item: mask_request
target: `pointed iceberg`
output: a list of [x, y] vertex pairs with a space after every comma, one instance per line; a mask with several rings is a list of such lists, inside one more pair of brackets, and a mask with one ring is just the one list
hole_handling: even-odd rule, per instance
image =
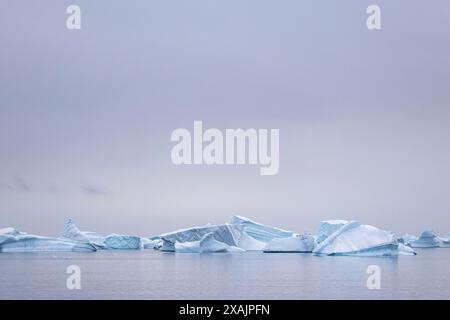
[[248, 235], [254, 239], [266, 244], [270, 242], [276, 238], [288, 238], [293, 236], [294, 234], [293, 232], [285, 230], [275, 227], [262, 224], [251, 220], [245, 217], [235, 215], [232, 219], [231, 224], [235, 225], [239, 225], [243, 227], [243, 231]]
[[[317, 245], [313, 252], [316, 255], [340, 255], [363, 256], [396, 256], [399, 254], [397, 241], [392, 233], [385, 231], [369, 225], [364, 225], [354, 221], [349, 221], [343, 224], [339, 223], [340, 227], [320, 242]], [[321, 226], [327, 224], [324, 220], [321, 224]], [[329, 223], [329, 225], [335, 225], [335, 223]]]
[[423, 232], [422, 233], [417, 240], [410, 241], [409, 244], [412, 248], [430, 248], [439, 247], [440, 245], [440, 240], [436, 233], [432, 230], [427, 230]]
[[69, 239], [76, 241], [82, 242], [89, 243], [93, 245], [98, 249], [105, 249], [106, 247], [104, 241], [104, 237], [97, 233], [92, 232], [82, 231], [78, 228], [73, 220], [69, 219], [66, 223], [64, 227], [64, 232], [63, 236]]
[[97, 250], [93, 245], [89, 244], [62, 238], [57, 238], [40, 236], [24, 233], [12, 228], [0, 229], [0, 252], [12, 252], [16, 253], [23, 252], [92, 252]]
[[175, 252], [180, 253], [208, 253], [227, 252], [231, 252], [244, 251], [244, 250], [224, 243], [216, 240], [214, 237], [214, 233], [212, 232], [206, 234], [198, 241], [175, 243]]
[[309, 253], [314, 250], [315, 242], [314, 237], [310, 234], [306, 234], [302, 235], [295, 235], [291, 237], [287, 238], [276, 238], [269, 242], [264, 249], [264, 252], [270, 253], [274, 253], [285, 252], [285, 253], [298, 252], [302, 253], [309, 252]]

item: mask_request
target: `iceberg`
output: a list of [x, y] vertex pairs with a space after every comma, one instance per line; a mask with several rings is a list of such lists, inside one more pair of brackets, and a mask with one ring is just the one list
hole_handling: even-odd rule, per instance
[[12, 252], [16, 253], [29, 252], [92, 252], [97, 250], [92, 244], [69, 240], [70, 239], [48, 237], [29, 234], [18, 231], [13, 228], [0, 229], [0, 252]]
[[89, 243], [93, 245], [98, 249], [105, 249], [104, 237], [97, 233], [92, 232], [82, 231], [77, 227], [72, 219], [69, 219], [66, 223], [64, 227], [64, 231], [63, 236], [69, 239], [76, 241], [82, 242]]
[[136, 236], [122, 235], [115, 234], [111, 234], [106, 237], [104, 241], [105, 245], [107, 249], [140, 249], [142, 244], [141, 242], [141, 238]]
[[[363, 256], [398, 256], [399, 252], [398, 247], [398, 243], [393, 234], [369, 225], [365, 225], [355, 221], [349, 221], [343, 224], [339, 223], [340, 227], [320, 242], [317, 245], [313, 252], [314, 255], [340, 255]], [[324, 225], [336, 225], [336, 223], [328, 223], [325, 221], [320, 224], [319, 230]]]
[[214, 238], [214, 234], [215, 233], [211, 232], [206, 234], [198, 241], [175, 243], [174, 248], [175, 246], [175, 252], [180, 253], [205, 253], [228, 252], [241, 252], [246, 250], [238, 248], [234, 246], [230, 246], [222, 242], [218, 241]]
[[410, 241], [408, 244], [413, 248], [430, 248], [439, 247], [440, 245], [440, 240], [439, 238], [433, 230], [427, 230], [423, 232], [422, 233], [417, 240]]
[[240, 216], [238, 215], [233, 216], [231, 224], [235, 225], [239, 225], [243, 227], [243, 231], [248, 235], [254, 239], [266, 244], [270, 242], [275, 238], [288, 238], [293, 236], [294, 234], [293, 232], [285, 230], [275, 227], [265, 225], [251, 220], [245, 217]]
[[214, 239], [229, 246], [237, 247], [242, 234], [242, 229], [233, 225], [227, 224], [221, 225], [208, 225], [201, 227], [195, 227], [178, 230], [160, 235], [160, 239], [164, 240], [160, 250], [165, 251], [175, 251], [175, 243], [194, 242], [200, 241], [206, 234], [212, 233]]
[[314, 237], [310, 234], [306, 234], [302, 235], [294, 235], [293, 237], [285, 238], [276, 238], [269, 242], [264, 249], [264, 252], [270, 253], [285, 252], [299, 252], [303, 253], [307, 252], [311, 252], [314, 250], [315, 242]]

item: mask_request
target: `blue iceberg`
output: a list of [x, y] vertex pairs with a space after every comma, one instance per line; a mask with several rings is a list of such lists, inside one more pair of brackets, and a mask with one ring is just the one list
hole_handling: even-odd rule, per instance
[[211, 232], [206, 234], [198, 241], [175, 243], [175, 252], [180, 253], [206, 253], [229, 252], [241, 252], [245, 250], [232, 246], [216, 240], [213, 232]]
[[436, 233], [432, 230], [427, 230], [423, 232], [422, 233], [418, 239], [409, 242], [408, 244], [413, 248], [430, 248], [439, 247], [440, 245], [440, 240]]
[[281, 238], [276, 238], [269, 242], [264, 249], [264, 252], [270, 253], [285, 252], [297, 252], [304, 253], [309, 252], [309, 253], [313, 251], [315, 246], [315, 242], [314, 237], [310, 234], [305, 234], [303, 235], [295, 235], [291, 237]]
[[111, 234], [106, 237], [104, 241], [105, 244], [107, 249], [140, 249], [142, 244], [141, 242], [141, 238], [137, 236]]
[[89, 244], [62, 238], [47, 237], [29, 234], [18, 231], [13, 228], [0, 229], [0, 252], [12, 252], [16, 253], [27, 252], [92, 252], [97, 250], [94, 245]]
[[[348, 221], [344, 223], [341, 221], [338, 228], [321, 241], [316, 247], [312, 253], [316, 255], [339, 255], [362, 256], [398, 256], [399, 252], [398, 247], [398, 243], [394, 236], [391, 232], [385, 231], [369, 225], [365, 225], [355, 221]], [[324, 220], [319, 227], [319, 232], [323, 225], [328, 225], [333, 226], [337, 223], [328, 223]], [[321, 234], [318, 235], [319, 239]]]

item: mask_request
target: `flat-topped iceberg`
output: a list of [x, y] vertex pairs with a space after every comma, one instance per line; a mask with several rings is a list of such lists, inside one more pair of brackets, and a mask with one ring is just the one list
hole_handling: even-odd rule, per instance
[[241, 252], [245, 250], [226, 244], [223, 242], [218, 241], [214, 238], [214, 234], [215, 233], [211, 232], [206, 234], [198, 241], [175, 243], [175, 252], [180, 253], [205, 253], [228, 252]]
[[[339, 223], [339, 228], [324, 238], [318, 243], [313, 252], [316, 255], [341, 255], [364, 256], [397, 256], [399, 253], [397, 241], [392, 233], [369, 225], [365, 225], [355, 221], [348, 221], [345, 223]], [[337, 223], [328, 223], [324, 220], [318, 229], [325, 225], [333, 226]], [[319, 231], [319, 237], [321, 235]]]
[[208, 225], [201, 227], [195, 227], [183, 229], [159, 235], [163, 242], [161, 249], [163, 251], [175, 251], [175, 243], [194, 242], [199, 241], [207, 234], [211, 233], [214, 239], [225, 244], [229, 246], [238, 246], [238, 244], [242, 234], [242, 228], [229, 224], [225, 224], [221, 225]]
[[418, 239], [410, 241], [409, 241], [408, 245], [409, 245], [413, 248], [430, 248], [439, 247], [440, 245], [440, 240], [436, 233], [432, 230], [427, 230], [423, 232], [422, 233]]
[[104, 242], [107, 249], [140, 249], [142, 244], [141, 243], [141, 238], [136, 236], [124, 235], [113, 234], [106, 236]]
[[235, 225], [239, 225], [243, 226], [243, 231], [251, 237], [261, 242], [265, 243], [269, 243], [275, 238], [286, 238], [291, 237], [295, 234], [293, 232], [285, 230], [275, 227], [262, 224], [251, 220], [245, 217], [240, 216], [235, 214], [232, 219], [231, 224]]
[[17, 253], [22, 252], [89, 252], [97, 251], [94, 245], [89, 244], [62, 238], [57, 238], [40, 236], [24, 233], [12, 228], [0, 229], [0, 252], [13, 252]]
[[264, 252], [270, 253], [270, 252], [274, 253], [279, 252], [311, 252], [314, 250], [315, 242], [314, 237], [310, 234], [305, 234], [303, 235], [295, 235], [291, 237], [287, 238], [276, 238], [269, 242], [264, 249]]

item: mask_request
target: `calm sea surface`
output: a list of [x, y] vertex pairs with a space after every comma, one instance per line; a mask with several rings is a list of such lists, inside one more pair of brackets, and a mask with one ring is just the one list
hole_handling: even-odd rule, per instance
[[[281, 253], [266, 254], [259, 252], [253, 252], [229, 254], [184, 254], [164, 253], [152, 250], [134, 251], [102, 251], [94, 253], [32, 253], [26, 254], [0, 253], [0, 299], [450, 299], [450, 248], [440, 249], [418, 249], [418, 256], [403, 256], [398, 258], [314, 257], [309, 254]], [[66, 270], [69, 265], [78, 265], [81, 269], [81, 290], [67, 290], [66, 285], [67, 275]], [[369, 265], [378, 265], [381, 269], [381, 290], [369, 290], [366, 285], [367, 276], [366, 270]]]

